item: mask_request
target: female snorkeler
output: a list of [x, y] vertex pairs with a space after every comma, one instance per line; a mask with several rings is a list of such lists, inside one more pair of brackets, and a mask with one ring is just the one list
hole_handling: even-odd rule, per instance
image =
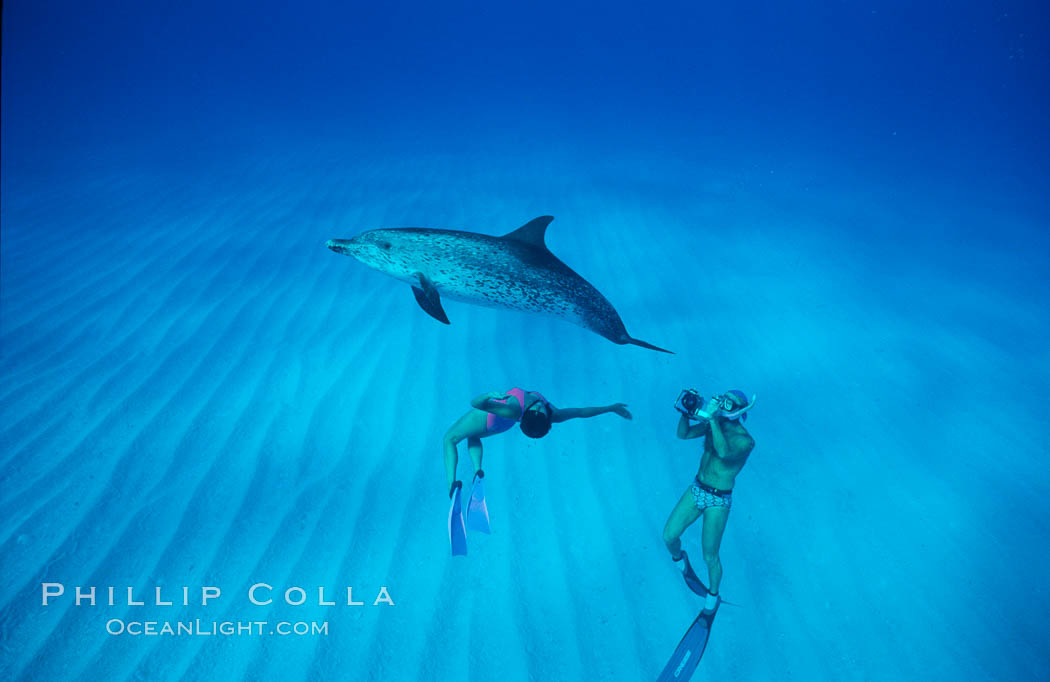
[[[489, 520], [484, 498], [481, 439], [507, 431], [517, 423], [524, 434], [532, 438], [541, 438], [549, 432], [552, 424], [576, 418], [588, 418], [607, 413], [614, 413], [626, 419], [633, 419], [625, 403], [617, 403], [602, 407], [558, 408], [539, 393], [515, 387], [505, 392], [490, 392], [475, 397], [471, 402], [472, 408], [452, 425], [444, 436], [444, 457], [449, 495], [452, 501], [449, 516], [449, 532], [453, 555], [466, 554], [465, 527], [489, 533]], [[465, 524], [460, 499], [463, 483], [455, 478], [458, 460], [457, 444], [465, 439], [475, 472], [472, 491], [468, 506]]]

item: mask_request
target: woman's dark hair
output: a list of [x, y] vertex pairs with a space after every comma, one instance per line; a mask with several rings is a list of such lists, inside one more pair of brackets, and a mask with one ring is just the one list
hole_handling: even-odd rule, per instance
[[546, 435], [550, 431], [551, 425], [551, 409], [544, 401], [543, 405], [544, 411], [539, 411], [531, 410], [532, 404], [523, 413], [520, 422], [520, 429], [527, 436], [531, 438], [540, 438]]

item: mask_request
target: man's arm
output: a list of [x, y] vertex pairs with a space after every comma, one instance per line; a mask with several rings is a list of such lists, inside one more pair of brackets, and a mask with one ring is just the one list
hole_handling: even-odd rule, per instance
[[690, 426], [691, 422], [686, 415], [682, 414], [679, 421], [677, 429], [677, 437], [681, 439], [694, 439], [705, 435], [708, 430], [708, 424], [705, 420]]
[[710, 421], [711, 442], [715, 455], [722, 459], [736, 459], [741, 458], [749, 454], [754, 445], [753, 439], [748, 435], [735, 435], [731, 440], [727, 440], [717, 419]]
[[607, 413], [615, 413], [624, 418], [629, 420], [633, 418], [625, 403], [617, 403], [612, 405], [601, 407], [557, 408], [551, 405], [551, 419], [552, 423], [557, 423], [576, 418], [588, 418]]

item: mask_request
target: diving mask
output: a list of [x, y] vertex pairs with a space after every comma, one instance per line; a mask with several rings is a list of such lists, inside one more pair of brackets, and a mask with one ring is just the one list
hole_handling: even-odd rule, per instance
[[753, 406], [758, 398], [754, 393], [749, 401], [745, 394], [739, 390], [734, 389], [719, 397], [720, 404], [719, 405], [721, 415], [727, 419], [732, 420], [746, 420], [746, 414]]

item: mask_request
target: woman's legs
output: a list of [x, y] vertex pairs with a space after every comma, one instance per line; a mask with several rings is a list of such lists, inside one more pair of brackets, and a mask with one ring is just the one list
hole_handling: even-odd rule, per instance
[[447, 490], [451, 491], [452, 486], [456, 479], [456, 473], [458, 461], [457, 444], [464, 439], [468, 439], [468, 451], [475, 465], [475, 469], [480, 468], [481, 458], [481, 450], [480, 437], [486, 433], [486, 424], [487, 414], [479, 410], [472, 409], [457, 420], [448, 430], [444, 436], [443, 442], [444, 458], [447, 482]]

